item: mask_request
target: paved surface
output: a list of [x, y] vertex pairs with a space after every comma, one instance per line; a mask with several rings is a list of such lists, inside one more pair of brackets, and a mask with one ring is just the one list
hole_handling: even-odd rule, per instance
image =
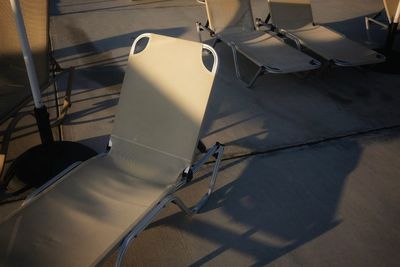
[[[221, 60], [221, 65], [204, 124], [202, 138], [208, 146], [217, 140], [228, 145], [215, 193], [201, 214], [187, 218], [174, 207], [168, 207], [148, 229], [142, 233], [128, 251], [127, 266], [185, 266], [189, 265], [236, 266], [264, 265], [273, 266], [397, 266], [400, 258], [397, 252], [400, 248], [399, 206], [400, 146], [400, 76], [373, 72], [368, 69], [331, 68], [322, 74], [303, 78], [292, 75], [263, 75], [252, 90], [247, 89], [235, 78], [230, 48], [220, 43], [216, 48]], [[144, 32], [153, 32], [193, 40], [198, 40], [194, 25], [195, 20], [205, 21], [204, 7], [194, 1], [184, 0], [156, 1], [136, 1], [118, 0], [86, 1], [60, 0], [52, 3], [51, 34], [56, 57], [63, 66], [77, 66], [73, 97], [73, 104], [64, 129], [65, 138], [86, 144], [100, 152], [104, 151], [111, 130], [128, 52], [134, 37]], [[315, 0], [313, 4], [315, 19], [356, 40], [372, 47], [380, 47], [385, 34], [376, 26], [369, 37], [364, 30], [363, 17], [379, 10], [382, 6], [381, 1], [373, 0], [337, 1]], [[39, 141], [31, 119], [27, 118], [21, 124], [10, 147], [10, 160]], [[191, 204], [203, 193], [210, 166], [203, 170], [194, 186], [182, 191], [181, 196]], [[264, 0], [253, 1], [255, 17], [265, 17], [267, 8]], [[0, 205], [0, 213], [3, 217], [18, 206], [19, 201]], [[241, 64], [251, 72], [253, 66], [242, 60]], [[111, 267], [115, 255], [104, 264]], [[51, 107], [50, 94], [46, 98]]]
[[[398, 204], [399, 200], [400, 154], [399, 130], [362, 138], [353, 138], [258, 156], [225, 161], [220, 172], [216, 191], [201, 214], [188, 218], [175, 207], [167, 208], [158, 218], [135, 242], [129, 250], [127, 260], [128, 266], [265, 266], [398, 266], [400, 241], [399, 212]], [[194, 186], [200, 190], [188, 192], [194, 188], [181, 192], [182, 197], [191, 204], [201, 196], [201, 188], [206, 188], [207, 180], [203, 179], [211, 169], [206, 169], [200, 176], [200, 181]], [[104, 266], [112, 266], [112, 259]]]

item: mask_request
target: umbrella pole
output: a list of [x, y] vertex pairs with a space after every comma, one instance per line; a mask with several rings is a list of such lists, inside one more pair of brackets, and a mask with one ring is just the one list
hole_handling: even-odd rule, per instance
[[20, 39], [23, 56], [26, 67], [29, 80], [35, 108], [34, 112], [38, 127], [41, 140], [43, 144], [48, 144], [54, 141], [50, 124], [49, 117], [46, 107], [43, 103], [41, 97], [41, 93], [36, 73], [31, 51], [28, 38], [27, 37], [25, 26], [22, 14], [20, 5], [19, 0], [10, 0], [11, 6], [15, 17], [18, 34]]
[[82, 144], [76, 142], [62, 141], [54, 141], [48, 113], [46, 107], [42, 102], [41, 93], [37, 77], [30, 47], [21, 10], [19, 0], [10, 0], [11, 6], [15, 17], [17, 29], [21, 45], [30, 85], [34, 103], [34, 113], [37, 123], [42, 143], [31, 148], [20, 155], [12, 162], [3, 178], [3, 186], [7, 191], [9, 182], [15, 177], [26, 184], [24, 188], [13, 193], [20, 193], [31, 187], [39, 187], [72, 164], [80, 161], [84, 161], [96, 155], [96, 151]]

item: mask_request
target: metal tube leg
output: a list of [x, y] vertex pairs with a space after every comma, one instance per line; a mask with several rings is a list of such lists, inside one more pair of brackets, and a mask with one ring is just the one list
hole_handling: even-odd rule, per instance
[[260, 67], [252, 79], [247, 85], [248, 88], [251, 88], [254, 84], [258, 77], [262, 74], [264, 70], [263, 71], [263, 67]]
[[176, 205], [184, 212], [188, 215], [193, 215], [194, 212], [189, 208], [185, 205], [183, 201], [177, 197], [171, 202], [174, 203]]
[[218, 152], [218, 156], [216, 161], [214, 167], [211, 179], [210, 180], [209, 187], [207, 192], [200, 200], [192, 209], [193, 214], [194, 213], [197, 213], [204, 205], [207, 201], [214, 189], [219, 168], [223, 153], [224, 149], [224, 145], [220, 145]]
[[238, 79], [242, 81], [245, 85], [245, 86], [249, 88], [253, 86], [257, 78], [264, 72], [264, 68], [263, 67], [259, 67], [258, 71], [256, 73], [250, 81], [249, 83], [245, 82], [242, 78], [240, 72], [239, 64], [238, 61], [237, 52], [234, 44], [229, 44], [232, 50], [235, 68], [236, 75]]
[[368, 32], [370, 28], [369, 25], [369, 17], [365, 17], [365, 23], [366, 29]]
[[241, 79], [240, 71], [239, 67], [238, 62], [237, 54], [235, 46], [233, 44], [229, 44], [232, 50], [233, 56], [235, 67], [236, 75], [238, 79]]
[[[224, 145], [217, 143], [213, 148], [209, 150], [207, 154], [208, 158], [213, 154], [216, 153], [218, 154], [215, 164], [207, 193], [203, 196], [197, 204], [191, 209], [186, 206], [179, 198], [173, 195], [169, 195], [159, 202], [157, 206], [150, 211], [123, 240], [119, 248], [117, 259], [114, 266], [118, 267], [122, 266], [126, 252], [128, 248], [130, 243], [136, 238], [138, 234], [146, 228], [151, 221], [159, 212], [163, 208], [168, 204], [172, 202], [178, 206], [183, 211], [188, 215], [192, 215], [193, 213], [197, 213], [204, 205], [213, 191], [215, 186], [217, 174], [218, 172], [224, 149]], [[203, 165], [205, 163], [202, 161]], [[199, 167], [195, 168], [198, 169]]]
[[160, 210], [166, 206], [168, 204], [176, 200], [176, 197], [172, 195], [169, 195], [160, 202], [155, 208], [150, 211], [124, 239], [121, 244], [118, 252], [117, 259], [115, 263], [115, 267], [119, 267], [122, 266], [127, 249], [128, 248], [130, 243], [136, 238], [138, 234], [144, 230], [154, 217], [158, 214]]

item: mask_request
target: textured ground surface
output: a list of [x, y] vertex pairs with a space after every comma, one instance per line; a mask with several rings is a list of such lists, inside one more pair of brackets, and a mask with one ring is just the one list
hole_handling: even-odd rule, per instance
[[[186, 217], [175, 207], [167, 207], [129, 249], [126, 262], [127, 266], [185, 266], [189, 265], [236, 266], [397, 266], [400, 259], [398, 252], [400, 248], [400, 179], [400, 76], [373, 72], [369, 69], [333, 68], [320, 75], [301, 78], [294, 75], [265, 75], [260, 77], [252, 90], [247, 89], [235, 78], [231, 51], [225, 44], [218, 44], [216, 48], [221, 62], [220, 69], [204, 123], [202, 138], [208, 146], [218, 140], [227, 146], [215, 193], [201, 213], [193, 217]], [[73, 105], [64, 127], [64, 139], [81, 142], [101, 152], [105, 149], [112, 126], [128, 52], [134, 38], [144, 32], [154, 32], [196, 41], [195, 20], [205, 21], [205, 8], [195, 1], [185, 0], [155, 1], [60, 0], [52, 3], [51, 32], [55, 55], [61, 66], [77, 66], [73, 95]], [[314, 0], [313, 4], [315, 20], [329, 26], [355, 40], [375, 48], [381, 46], [385, 35], [377, 26], [368, 36], [364, 27], [364, 16], [379, 11], [382, 7], [381, 1], [370, 0], [340, 1]], [[10, 147], [10, 160], [39, 141], [31, 119], [27, 118], [15, 134]], [[183, 199], [192, 204], [203, 193], [211, 167], [205, 167], [194, 185], [180, 192]], [[253, 2], [255, 17], [266, 17], [266, 1], [258, 0]], [[0, 205], [0, 213], [3, 217], [18, 206], [20, 201]], [[112, 266], [114, 256], [106, 261], [105, 266]], [[246, 69], [253, 70], [250, 63], [242, 61]], [[51, 95], [44, 97], [52, 108]]]

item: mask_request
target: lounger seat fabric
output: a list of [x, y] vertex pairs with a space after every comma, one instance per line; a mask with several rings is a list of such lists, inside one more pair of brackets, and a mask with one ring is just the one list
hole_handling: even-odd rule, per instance
[[288, 73], [304, 71], [315, 69], [318, 64], [314, 59], [303, 53], [302, 53], [288, 45], [279, 39], [270, 34], [259, 31], [248, 31], [240, 28], [226, 30], [218, 34], [218, 37], [226, 43], [234, 43], [239, 51], [244, 55], [248, 57], [260, 66], [265, 66], [278, 72], [283, 73]]
[[[1, 225], [0, 232], [0, 266], [89, 266], [103, 258], [109, 250], [111, 244], [116, 245], [138, 221], [149, 208], [163, 196], [168, 189], [168, 185], [156, 184], [151, 184], [142, 179], [134, 177], [115, 167], [110, 156], [103, 156], [88, 161], [78, 168], [65, 176], [47, 192], [21, 209], [16, 216]], [[38, 257], [38, 255], [47, 255], [44, 257]]]
[[272, 23], [281, 31], [291, 34], [295, 37], [307, 48], [313, 51], [328, 61], [333, 61], [335, 64], [343, 66], [355, 66], [379, 63], [385, 60], [384, 56], [360, 44], [345, 37], [345, 36], [323, 26], [314, 25], [313, 17], [310, 0], [268, 0], [270, 13], [272, 19]]
[[316, 26], [308, 25], [303, 28], [292, 30], [288, 30], [288, 32], [296, 36], [302, 43], [306, 47], [312, 50], [326, 59], [335, 61], [336, 64], [341, 65], [363, 65], [383, 62], [385, 58], [380, 54], [356, 42], [351, 40], [340, 34], [323, 26], [318, 25]]

